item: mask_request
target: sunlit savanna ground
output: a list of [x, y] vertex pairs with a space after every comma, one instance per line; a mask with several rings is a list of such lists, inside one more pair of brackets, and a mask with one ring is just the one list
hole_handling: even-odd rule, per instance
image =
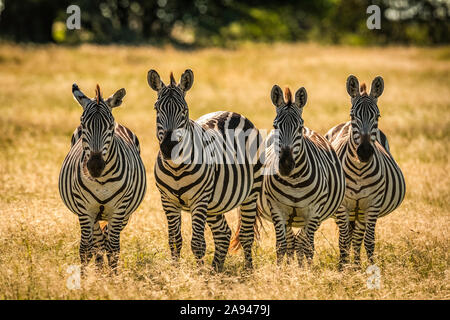
[[[450, 147], [450, 49], [321, 47], [313, 45], [281, 45], [253, 45], [235, 50], [207, 49], [195, 51], [178, 51], [172, 48], [83, 46], [75, 48], [1, 46], [0, 48], [0, 299], [332, 299], [450, 299], [449, 239], [450, 167], [448, 154]], [[192, 68], [195, 76], [194, 87], [186, 94], [192, 119], [216, 110], [232, 110], [248, 116], [258, 128], [271, 128], [275, 112], [269, 97], [272, 84], [289, 85], [293, 91], [303, 85], [308, 91], [308, 102], [304, 110], [305, 125], [323, 134], [332, 126], [349, 118], [349, 98], [345, 89], [345, 80], [350, 73], [369, 84], [376, 75], [383, 75], [386, 88], [378, 103], [381, 111], [380, 127], [388, 136], [393, 154], [403, 171], [407, 181], [407, 197], [399, 209], [379, 221], [376, 228], [376, 261], [381, 270], [381, 289], [367, 289], [366, 261], [364, 249], [362, 270], [338, 272], [337, 227], [332, 219], [323, 223], [316, 235], [316, 252], [312, 268], [299, 269], [297, 265], [276, 267], [273, 226], [268, 223], [254, 251], [255, 267], [253, 274], [243, 274], [243, 253], [227, 257], [223, 274], [214, 274], [197, 268], [189, 244], [191, 235], [189, 214], [183, 214], [183, 236], [185, 240], [179, 267], [171, 264], [167, 239], [167, 225], [153, 177], [153, 166], [158, 147], [155, 137], [155, 113], [153, 109], [156, 94], [147, 86], [146, 75], [150, 68], [157, 69], [166, 83], [171, 70], [177, 77], [187, 68]], [[67, 267], [79, 263], [78, 248], [80, 232], [77, 218], [62, 203], [57, 188], [59, 169], [70, 145], [70, 135], [79, 122], [81, 108], [72, 97], [71, 86], [75, 81], [87, 95], [93, 96], [95, 84], [99, 83], [106, 97], [123, 86], [127, 89], [123, 106], [114, 110], [116, 120], [133, 130], [140, 139], [143, 160], [147, 168], [148, 190], [145, 199], [122, 234], [119, 275], [111, 277], [96, 275], [92, 269], [78, 291], [66, 289]], [[211, 263], [213, 252], [212, 237], [208, 229], [206, 262]], [[236, 211], [226, 214], [232, 229], [236, 228]]]

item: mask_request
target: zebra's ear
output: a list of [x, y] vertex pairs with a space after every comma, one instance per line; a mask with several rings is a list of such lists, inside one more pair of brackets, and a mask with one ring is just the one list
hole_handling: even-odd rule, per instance
[[84, 109], [91, 100], [81, 92], [81, 91], [76, 83], [75, 82], [72, 86], [72, 92], [75, 99], [83, 108]]
[[182, 74], [182, 75], [180, 79], [179, 88], [185, 92], [189, 90], [192, 86], [193, 85], [194, 77], [192, 70], [188, 69]]
[[271, 91], [271, 96], [272, 102], [277, 108], [281, 107], [286, 104], [285, 103], [283, 98], [283, 94], [282, 90], [278, 85], [274, 85]]
[[305, 88], [301, 86], [300, 90], [299, 88], [295, 94], [295, 104], [298, 106], [296, 107], [302, 108], [306, 105], [307, 99], [307, 93]]
[[161, 79], [159, 75], [155, 70], [152, 69], [148, 71], [147, 78], [148, 83], [150, 87], [154, 90], [158, 92], [165, 86]]
[[106, 104], [111, 108], [114, 108], [120, 106], [122, 103], [123, 99], [126, 94], [126, 90], [123, 88], [120, 89], [106, 100]]
[[372, 82], [371, 86], [370, 97], [377, 99], [383, 93], [384, 89], [384, 81], [382, 77], [381, 76], [377, 76]]
[[360, 90], [359, 83], [358, 79], [353, 75], [350, 75], [348, 78], [346, 83], [347, 91], [351, 98], [354, 99], [360, 95], [359, 90]]

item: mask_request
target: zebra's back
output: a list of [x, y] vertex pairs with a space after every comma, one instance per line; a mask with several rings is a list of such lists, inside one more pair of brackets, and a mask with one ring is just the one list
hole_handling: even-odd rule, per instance
[[259, 160], [259, 150], [262, 145], [263, 141], [262, 137], [251, 121], [239, 114], [232, 112], [220, 111], [205, 115], [196, 121], [205, 130], [209, 137], [213, 142], [214, 181], [215, 181], [208, 211], [212, 213], [221, 213], [226, 212], [240, 205], [250, 194], [254, 188], [254, 184], [261, 184], [261, 164]]

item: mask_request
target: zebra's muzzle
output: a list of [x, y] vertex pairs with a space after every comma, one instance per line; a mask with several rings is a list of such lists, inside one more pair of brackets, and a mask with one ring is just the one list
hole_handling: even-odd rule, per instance
[[172, 153], [173, 149], [178, 143], [178, 141], [173, 139], [173, 131], [167, 131], [163, 139], [160, 144], [160, 149], [162, 154], [164, 158], [169, 160], [172, 159]]
[[363, 142], [358, 146], [357, 150], [357, 154], [359, 161], [365, 163], [370, 161], [374, 153], [374, 149], [372, 145], [371, 144], [369, 139], [363, 139]]
[[105, 162], [103, 159], [101, 152], [94, 152], [96, 153], [92, 153], [88, 161], [87, 162], [87, 166], [89, 173], [92, 177], [96, 178], [100, 177], [105, 167]]
[[295, 163], [292, 153], [292, 152], [291, 148], [282, 148], [280, 154], [279, 168], [279, 172], [281, 176], [289, 176], [293, 169], [294, 169]]

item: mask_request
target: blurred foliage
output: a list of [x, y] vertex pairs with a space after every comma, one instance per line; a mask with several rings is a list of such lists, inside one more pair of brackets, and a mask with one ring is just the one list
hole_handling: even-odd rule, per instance
[[[281, 0], [276, 1], [262, 0], [186, 0], [182, 1], [166, 0], [83, 0], [76, 1], [64, 0], [59, 1], [45, 0], [0, 0], [0, 38], [18, 42], [52, 42], [73, 44], [85, 42], [108, 43], [140, 43], [155, 44], [170, 43], [183, 45], [218, 46], [225, 46], [242, 41], [317, 41], [327, 43], [339, 43], [359, 45], [396, 43], [425, 45], [449, 43], [450, 19], [450, 0], [319, 0], [303, 1]], [[67, 7], [74, 4], [81, 8], [81, 30], [67, 30], [64, 26], [69, 15], [66, 11]], [[377, 4], [381, 9], [381, 30], [369, 30], [366, 25], [366, 21], [369, 16], [365, 11], [370, 4]]]

